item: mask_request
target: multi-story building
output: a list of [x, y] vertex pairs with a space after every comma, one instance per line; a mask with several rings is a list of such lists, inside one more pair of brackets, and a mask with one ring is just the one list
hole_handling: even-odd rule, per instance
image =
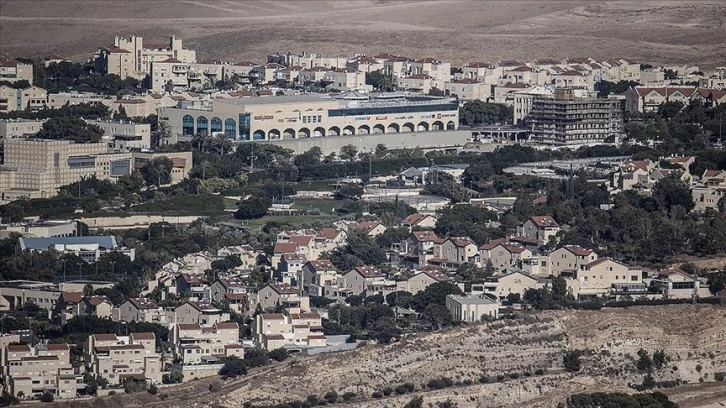
[[114, 334], [92, 334], [84, 344], [84, 356], [86, 368], [94, 377], [103, 377], [109, 381], [109, 385], [114, 386], [122, 385], [126, 380], [143, 381], [150, 383], [161, 383], [162, 371], [162, 356], [156, 352], [156, 336], [152, 331], [144, 333], [132, 333], [128, 336], [118, 336]]
[[615, 98], [603, 99], [575, 97], [574, 89], [556, 88], [553, 96], [545, 95], [535, 97], [529, 117], [534, 139], [542, 143], [558, 146], [578, 146], [602, 143], [608, 139], [615, 139], [623, 135], [624, 125], [619, 101]]
[[272, 350], [283, 347], [289, 350], [296, 350], [300, 351], [309, 348], [324, 347], [328, 344], [323, 331], [321, 317], [316, 313], [292, 313], [290, 314], [260, 314], [256, 316], [253, 331], [253, 338], [256, 346], [268, 350]]
[[255, 306], [259, 304], [263, 310], [273, 310], [279, 307], [294, 313], [305, 312], [310, 311], [310, 304], [308, 296], [301, 296], [299, 288], [287, 285], [269, 284], [258, 291], [253, 300]]
[[175, 36], [170, 37], [168, 42], [158, 43], [144, 42], [142, 37], [132, 36], [128, 38], [115, 37], [113, 46], [101, 48], [94, 57], [97, 70], [105, 74], [114, 74], [124, 78], [131, 77], [142, 79], [151, 73], [151, 66], [153, 62], [159, 62], [174, 58], [184, 63], [191, 63], [196, 62], [196, 52], [192, 50], [187, 50], [183, 48], [181, 39], [176, 39]]
[[24, 80], [32, 84], [33, 82], [33, 65], [15, 60], [2, 60], [0, 63], [0, 81], [6, 81], [11, 83], [15, 83]]
[[454, 130], [458, 128], [458, 102], [451, 98], [411, 97], [401, 94], [387, 94], [367, 95], [350, 92], [334, 97], [315, 95], [215, 99], [205, 106], [197, 108], [159, 108], [159, 116], [165, 118], [175, 131], [183, 135], [193, 135], [197, 133], [225, 133], [230, 139], [239, 141], [256, 140], [271, 140], [346, 135], [363, 135], [381, 133], [417, 132], [439, 130]]
[[[16, 119], [4, 120], [0, 120], [0, 139], [5, 139], [31, 136], [37, 134], [41, 129], [44, 121], [40, 120]], [[2, 94], [4, 87], [0, 87], [0, 105], [2, 104]], [[0, 112], [3, 108], [0, 106]]]
[[170, 184], [176, 184], [187, 178], [192, 168], [193, 163], [191, 151], [171, 152], [158, 153], [147, 151], [133, 151], [133, 163], [134, 169], [139, 170], [155, 158], [165, 157], [170, 159], [172, 164], [171, 176], [171, 180]]
[[3, 350], [2, 360], [3, 376], [3, 385], [6, 392], [19, 399], [34, 398], [49, 393], [58, 399], [76, 398], [78, 385], [81, 381], [81, 376], [77, 375], [71, 362], [71, 352], [68, 344], [39, 344], [32, 347], [24, 343], [23, 345], [6, 345]]
[[517, 229], [517, 235], [535, 240], [539, 246], [545, 246], [550, 240], [550, 239], [555, 237], [560, 230], [559, 224], [550, 216], [532, 216], [520, 226]]
[[46, 90], [40, 87], [32, 86], [21, 89], [16, 89], [3, 84], [0, 88], [0, 113], [4, 113], [27, 110], [36, 111], [47, 107], [48, 103], [48, 94]]
[[133, 261], [135, 257], [135, 249], [122, 247], [117, 244], [115, 236], [70, 236], [66, 237], [18, 238], [18, 250], [41, 251], [53, 250], [65, 254], [73, 254], [88, 262], [94, 262], [98, 260], [101, 255], [114, 252], [126, 255]]
[[548, 257], [549, 265], [543, 265], [544, 269], [548, 271], [548, 275], [558, 276], [564, 271], [577, 271], [583, 266], [597, 260], [598, 256], [593, 250], [583, 248], [577, 245], [566, 245], [549, 253]]
[[159, 323], [161, 324], [166, 323], [166, 313], [153, 299], [145, 298], [129, 298], [126, 302], [114, 309], [112, 318], [117, 321], [121, 321], [130, 322], [130, 321], [143, 322]]
[[486, 101], [491, 97], [492, 93], [491, 91], [492, 85], [469, 78], [463, 78], [444, 83], [444, 91], [449, 95], [456, 96], [461, 101], [472, 101], [477, 100]]
[[86, 122], [99, 127], [104, 131], [104, 138], [108, 138], [112, 140], [115, 148], [120, 149], [137, 148], [135, 149], [151, 148], [151, 137], [150, 124], [143, 124], [121, 121], [109, 121], [96, 120]]
[[93, 175], [102, 180], [113, 179], [130, 174], [132, 159], [130, 152], [109, 150], [106, 143], [75, 143], [65, 140], [19, 139], [11, 139], [4, 142], [5, 156], [4, 166], [0, 167], [0, 201], [7, 201], [25, 197], [32, 198], [43, 198], [55, 196], [59, 187], [76, 182], [82, 177], [88, 177]]
[[0, 224], [0, 231], [15, 232], [28, 237], [67, 237], [77, 235], [78, 222], [74, 220], [39, 220], [34, 222], [29, 221], [25, 221], [17, 223]]
[[179, 361], [184, 365], [193, 365], [219, 362], [220, 358], [235, 356], [239, 358], [244, 358], [244, 350], [240, 343], [238, 322], [219, 322], [203, 326], [198, 323], [181, 323], [174, 325], [171, 333], [175, 359]]
[[719, 201], [726, 197], [726, 170], [716, 170], [711, 169], [704, 171], [699, 183], [695, 184], [692, 188], [692, 195], [695, 206], [693, 210], [701, 212], [709, 208], [714, 209], [718, 209]]

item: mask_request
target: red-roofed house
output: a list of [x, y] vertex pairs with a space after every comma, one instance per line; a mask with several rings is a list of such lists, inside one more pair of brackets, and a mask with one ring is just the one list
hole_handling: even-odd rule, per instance
[[479, 254], [477, 245], [469, 237], [452, 237], [445, 240], [442, 244], [438, 246], [438, 257], [446, 260], [447, 265], [455, 268], [464, 263], [477, 264], [479, 263]]
[[578, 297], [583, 298], [604, 296], [609, 293], [610, 289], [613, 284], [639, 283], [642, 281], [642, 270], [630, 270], [626, 265], [615, 261], [607, 257], [603, 257], [582, 266], [576, 272], [574, 276], [577, 280], [579, 284]]
[[387, 228], [379, 222], [375, 221], [362, 221], [357, 223], [357, 228], [365, 230], [370, 237], [375, 237], [385, 232]]
[[547, 244], [560, 230], [559, 224], [550, 216], [532, 216], [519, 227], [517, 229], [517, 235], [523, 236], [528, 238], [532, 238], [537, 240], [538, 245], [543, 246]]
[[548, 256], [548, 265], [543, 265], [543, 269], [549, 272], [548, 275], [559, 276], [562, 272], [567, 271], [573, 272], [578, 270], [583, 266], [597, 260], [598, 256], [594, 251], [575, 245], [566, 245], [551, 252]]
[[353, 295], [366, 296], [365, 292], [368, 286], [374, 283], [381, 283], [386, 281], [386, 276], [376, 268], [369, 266], [364, 266], [360, 267], [356, 267], [344, 275], [344, 283], [342, 286], [352, 290]]
[[256, 346], [267, 350], [271, 350], [283, 347], [289, 350], [299, 351], [310, 348], [323, 347], [327, 345], [326, 338], [323, 334], [321, 317], [316, 313], [291, 313], [286, 315], [280, 314], [259, 314], [256, 318], [252, 333]]
[[426, 228], [434, 228], [437, 220], [434, 216], [426, 214], [416, 213], [405, 218], [402, 222], [402, 226], [408, 228], [410, 232], [413, 227]]
[[328, 260], [313, 260], [307, 262], [302, 268], [300, 281], [305, 289], [305, 293], [316, 296], [325, 296], [325, 286], [335, 282], [339, 276], [337, 268]]
[[277, 308], [282, 308], [292, 313], [306, 312], [310, 310], [309, 297], [300, 295], [300, 288], [287, 285], [282, 285], [270, 283], [263, 288], [254, 296], [252, 305], [256, 306], [258, 304], [266, 311], [274, 310]]
[[405, 291], [415, 294], [424, 290], [429, 286], [435, 283], [450, 281], [450, 278], [442, 270], [431, 267], [422, 267], [421, 270], [407, 280], [402, 282], [398, 282], [398, 290]]
[[532, 258], [533, 254], [531, 250], [520, 244], [511, 242], [504, 242], [498, 244], [489, 250], [480, 250], [481, 258], [481, 263], [485, 264], [490, 261], [498, 273], [505, 273], [522, 269], [524, 260]]
[[218, 364], [222, 358], [234, 356], [243, 358], [244, 352], [238, 348], [228, 346], [240, 345], [239, 332], [239, 325], [235, 322], [217, 322], [212, 324], [203, 325], [197, 324], [176, 324], [171, 333], [171, 340], [174, 347], [174, 357], [180, 360], [182, 365]]

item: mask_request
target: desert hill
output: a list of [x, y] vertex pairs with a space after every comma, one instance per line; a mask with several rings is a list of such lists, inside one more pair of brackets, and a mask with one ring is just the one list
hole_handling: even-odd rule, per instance
[[59, 54], [81, 60], [89, 57], [98, 47], [111, 44], [114, 36], [140, 35], [156, 41], [172, 34], [184, 39], [187, 46], [197, 49], [200, 57], [235, 61], [245, 59], [262, 61], [268, 52], [320, 52], [333, 55], [388, 52], [415, 57], [429, 56], [461, 63], [471, 60], [528, 59], [540, 57], [590, 56], [602, 59], [624, 57], [656, 63], [694, 63], [708, 68], [726, 63], [726, 2], [715, 0], [664, 1], [557, 1], [549, 0], [491, 1], [447, 0], [412, 1], [372, 0], [337, 1], [167, 0], [150, 1], [116, 0], [112, 2], [97, 0], [1, 0], [0, 5], [0, 54], [15, 56], [41, 56]]

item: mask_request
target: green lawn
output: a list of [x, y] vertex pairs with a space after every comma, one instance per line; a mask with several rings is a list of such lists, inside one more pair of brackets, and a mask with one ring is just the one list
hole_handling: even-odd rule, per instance
[[293, 208], [306, 210], [311, 209], [317, 209], [324, 213], [329, 214], [333, 214], [333, 209], [337, 209], [343, 207], [344, 201], [342, 200], [331, 200], [313, 199], [308, 200], [296, 200], [293, 206]]
[[191, 215], [208, 216], [222, 215], [227, 214], [224, 208], [230, 208], [237, 207], [233, 204], [234, 200], [228, 200], [228, 202], [221, 196], [209, 194], [204, 194], [196, 196], [184, 196], [174, 197], [168, 200], [145, 203], [133, 206], [132, 211], [136, 213], [157, 214]]

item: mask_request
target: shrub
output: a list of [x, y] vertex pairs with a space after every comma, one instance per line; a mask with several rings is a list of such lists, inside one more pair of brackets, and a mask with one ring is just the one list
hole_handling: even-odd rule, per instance
[[329, 391], [323, 396], [324, 400], [331, 404], [337, 402], [339, 398], [337, 392], [333, 391]]
[[374, 391], [372, 394], [372, 398], [383, 398], [383, 394], [379, 391]]
[[423, 397], [419, 396], [416, 396], [403, 407], [406, 408], [422, 408], [423, 406]]
[[505, 378], [505, 376], [501, 374], [498, 374], [496, 378], [497, 382], [502, 382]]
[[228, 359], [220, 370], [218, 374], [223, 375], [230, 377], [235, 377], [239, 375], [246, 375], [248, 370], [248, 365], [246, 361], [233, 357]]
[[726, 377], [726, 373], [722, 372], [717, 372], [719, 373], [715, 373], [714, 378], [716, 381], [723, 382]]
[[312, 395], [308, 395], [308, 396], [306, 399], [307, 404], [312, 407], [313, 406], [318, 405], [318, 404], [320, 400], [317, 395], [311, 394]]
[[479, 382], [483, 384], [489, 383], [490, 381], [490, 380], [489, 376], [485, 375], [481, 375], [479, 378]]
[[289, 355], [287, 349], [283, 348], [279, 348], [269, 352], [269, 358], [279, 362], [284, 360], [288, 358]]
[[563, 357], [563, 362], [565, 370], [569, 372], [576, 372], [580, 371], [582, 362], [580, 358], [582, 354], [582, 350], [573, 350], [565, 353]]
[[702, 369], [702, 367], [699, 363], [698, 366], [697, 364], [695, 368], [696, 370], [696, 371], [700, 373]]
[[218, 392], [222, 390], [222, 384], [219, 380], [215, 380], [211, 382], [209, 386], [209, 391], [212, 392]]
[[654, 388], [656, 384], [654, 379], [651, 374], [647, 374], [643, 379], [643, 380], [642, 384], [645, 389], [650, 389]]
[[513, 379], [515, 379], [519, 378], [519, 374], [517, 373], [512, 373], [508, 374], [509, 377]]
[[536, 370], [535, 370], [534, 374], [537, 375], [544, 375], [544, 370], [542, 369], [538, 369]]
[[470, 379], [466, 379], [462, 381], [463, 385], [464, 385], [468, 386], [472, 384], [472, 380]]
[[158, 389], [156, 385], [153, 384], [149, 387], [148, 392], [152, 395], [156, 395], [158, 393]]
[[415, 389], [415, 387], [413, 383], [406, 383], [402, 385], [406, 388], [406, 390], [409, 392], [413, 392]]
[[54, 401], [54, 395], [50, 393], [45, 393], [40, 397], [40, 401], [48, 403], [50, 403]]
[[115, 395], [118, 393], [114, 390], [110, 390], [112, 391], [109, 391], [108, 395], [111, 396]]
[[351, 400], [357, 395], [353, 392], [347, 392], [342, 395], [343, 401], [347, 401], [346, 402]]
[[404, 385], [400, 385], [395, 388], [395, 392], [400, 395], [406, 394], [408, 391]]
[[382, 392], [385, 396], [389, 396], [393, 393], [393, 389], [390, 387], [385, 387]]

